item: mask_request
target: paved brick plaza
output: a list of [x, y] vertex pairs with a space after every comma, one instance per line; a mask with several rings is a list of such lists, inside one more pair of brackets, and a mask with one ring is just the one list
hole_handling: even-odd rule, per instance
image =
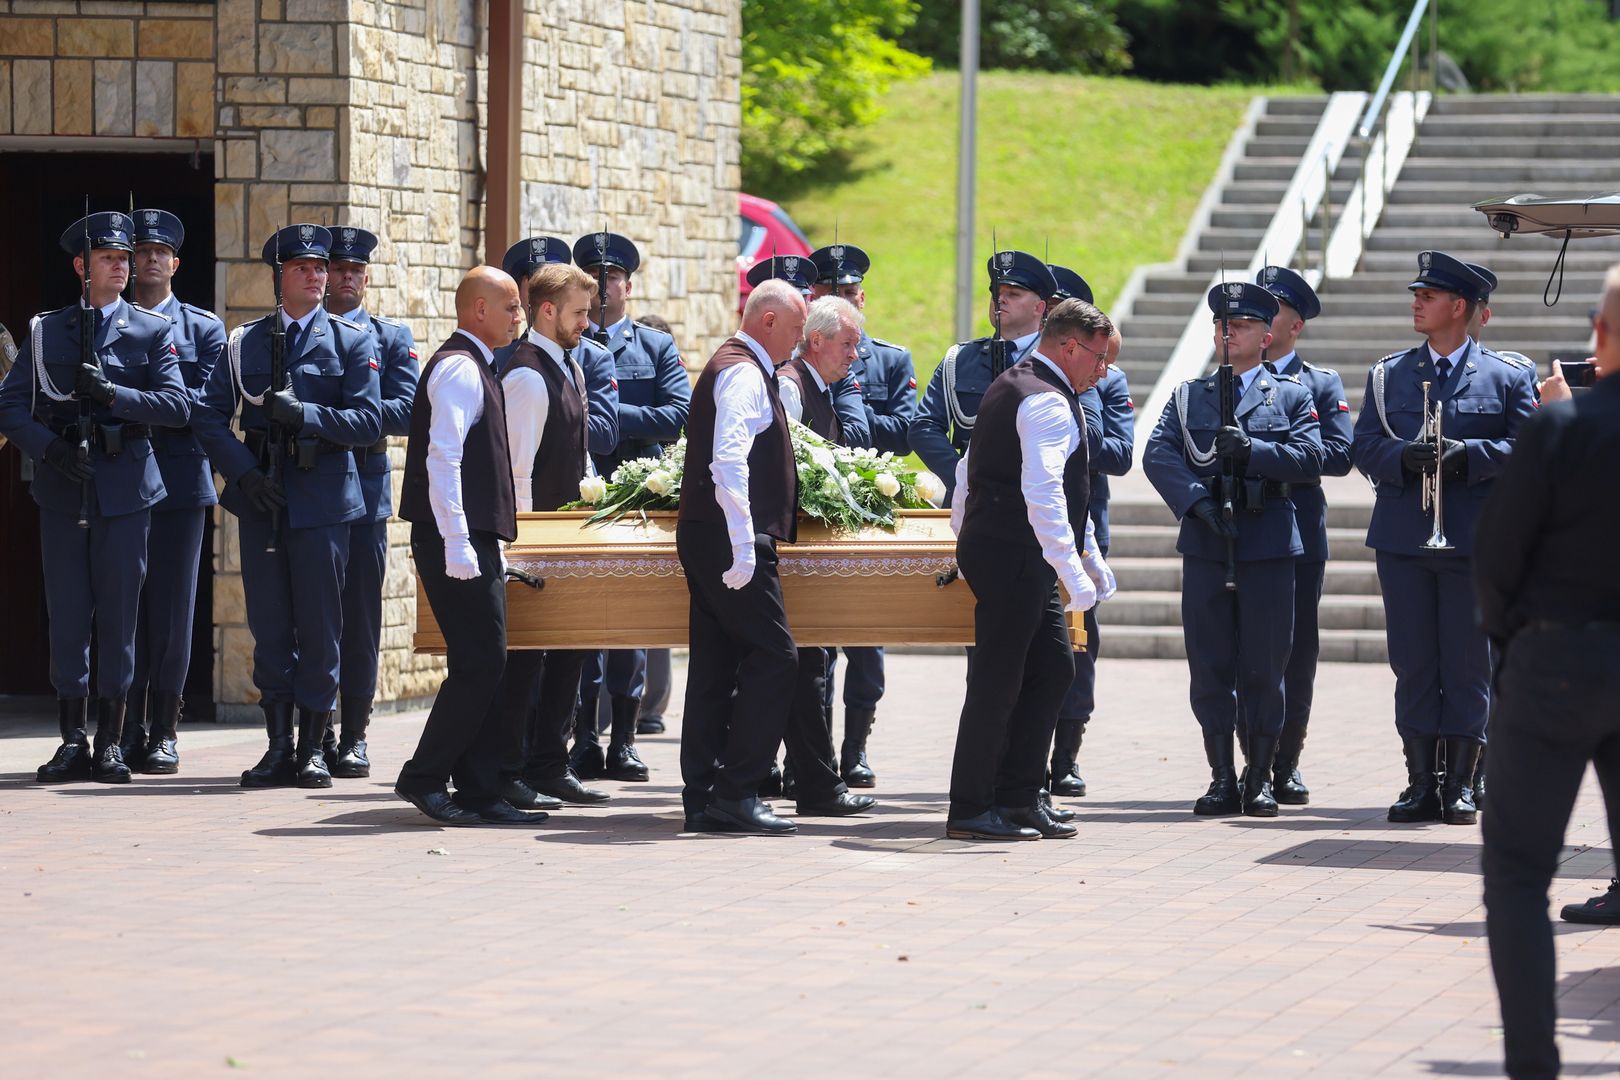
[[[806, 1076], [1498, 1076], [1500, 1040], [1484, 939], [1475, 827], [1388, 827], [1383, 811], [1402, 783], [1386, 668], [1324, 666], [1306, 765], [1315, 803], [1271, 821], [1193, 819], [1188, 808], [1208, 781], [1178, 661], [1109, 662], [1081, 766], [1090, 785], [1077, 840], [1005, 847], [943, 840], [943, 800], [963, 667], [956, 656], [892, 658], [889, 696], [872, 741], [883, 803], [870, 819], [807, 823], [797, 838], [679, 837], [675, 733], [642, 741], [654, 783], [621, 786], [612, 808], [556, 815], [540, 829], [437, 830], [387, 791], [420, 726], [420, 713], [381, 719], [371, 744], [377, 776], [319, 793], [241, 791], [236, 776], [259, 755], [261, 734], [247, 727], [183, 732], [184, 775], [119, 788], [34, 786], [31, 771], [51, 750], [42, 727], [0, 738], [0, 885], [8, 931], [0, 947], [6, 1076], [186, 1077], [244, 1069], [257, 1076]], [[1569, 1076], [1620, 1070], [1620, 932], [1560, 926], [1561, 1036]], [[1611, 863], [1601, 805], [1590, 781], [1577, 807], [1554, 904], [1585, 899], [1606, 885]]]

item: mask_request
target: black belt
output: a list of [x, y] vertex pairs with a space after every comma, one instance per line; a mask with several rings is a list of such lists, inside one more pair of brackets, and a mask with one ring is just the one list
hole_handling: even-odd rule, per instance
[[[90, 437], [91, 446], [109, 456], [120, 455], [130, 440], [151, 440], [152, 428], [144, 423], [125, 422], [111, 423], [93, 422]], [[79, 426], [75, 423], [51, 428], [55, 434], [70, 441], [77, 442], [79, 435]]]
[[[303, 438], [289, 437], [285, 440], [285, 449], [288, 456], [296, 460], [301, 449], [306, 455], [312, 452], [323, 455], [328, 454], [348, 453], [355, 448], [318, 437], [307, 437]], [[260, 429], [251, 429], [243, 433], [244, 445], [264, 462], [270, 443], [267, 431]]]
[[1534, 619], [1525, 623], [1520, 631], [1555, 631], [1593, 633], [1620, 633], [1620, 621], [1608, 620], [1594, 620], [1586, 621], [1574, 620]]
[[[1254, 510], [1263, 509], [1264, 501], [1268, 500], [1289, 498], [1293, 485], [1289, 482], [1247, 477], [1235, 477], [1236, 502], [1245, 509]], [[1220, 477], [1203, 478], [1203, 482], [1212, 497], [1219, 501], [1220, 497]], [[1254, 498], [1256, 494], [1261, 500], [1261, 505], [1255, 505]]]

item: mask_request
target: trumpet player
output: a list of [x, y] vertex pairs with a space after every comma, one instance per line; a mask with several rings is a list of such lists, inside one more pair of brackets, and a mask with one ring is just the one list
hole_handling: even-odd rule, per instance
[[1373, 484], [1377, 492], [1366, 544], [1373, 548], [1385, 606], [1389, 660], [1396, 677], [1395, 716], [1407, 767], [1407, 786], [1387, 814], [1390, 822], [1474, 823], [1477, 816], [1471, 784], [1485, 732], [1492, 661], [1490, 644], [1477, 623], [1470, 583], [1470, 560], [1478, 516], [1496, 476], [1503, 470], [1517, 430], [1534, 409], [1533, 371], [1478, 345], [1468, 331], [1494, 284], [1489, 272], [1435, 250], [1418, 255], [1419, 272], [1409, 287], [1414, 331], [1427, 339], [1413, 348], [1386, 356], [1372, 367], [1352, 443], [1352, 462]]

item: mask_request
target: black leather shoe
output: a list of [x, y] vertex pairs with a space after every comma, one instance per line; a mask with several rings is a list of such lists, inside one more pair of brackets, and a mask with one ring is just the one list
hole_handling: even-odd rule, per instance
[[293, 705], [289, 702], [279, 703], [260, 703], [265, 716], [268, 742], [266, 751], [257, 764], [241, 775], [241, 787], [248, 788], [290, 787], [296, 783], [297, 771], [292, 732]]
[[1414, 823], [1441, 820], [1440, 794], [1436, 776], [1438, 752], [1437, 740], [1429, 737], [1403, 739], [1403, 747], [1408, 773], [1408, 785], [1399, 798], [1388, 810], [1387, 820], [1393, 823]]
[[125, 715], [119, 741], [121, 757], [127, 767], [133, 772], [145, 772], [146, 745], [147, 735], [146, 729], [149, 699], [148, 690], [132, 688], [126, 696]]
[[665, 721], [660, 717], [640, 716], [637, 720], [636, 731], [638, 735], [650, 735], [663, 734], [666, 729]]
[[1088, 789], [1083, 778], [1078, 774], [1077, 765], [1073, 760], [1062, 764], [1060, 772], [1060, 763], [1054, 761], [1050, 775], [1050, 792], [1061, 797], [1084, 797]]
[[602, 746], [598, 743], [576, 741], [569, 754], [569, 765], [575, 776], [580, 779], [601, 779], [607, 775], [606, 759]]
[[777, 816], [768, 805], [758, 798], [754, 797], [736, 800], [713, 799], [703, 814], [709, 819], [731, 827], [730, 831], [760, 835], [787, 835], [797, 832], [797, 826], [792, 822]]
[[120, 741], [126, 704], [123, 699], [97, 698], [96, 703], [98, 722], [94, 741], [91, 779], [97, 783], [125, 784], [131, 781], [131, 771], [123, 760]]
[[340, 703], [340, 736], [336, 744], [335, 752], [328, 760], [328, 768], [333, 778], [364, 778], [370, 776], [370, 766], [366, 739], [373, 703], [372, 699], [364, 697], [343, 697]]
[[519, 777], [503, 782], [500, 792], [503, 801], [517, 809], [533, 811], [550, 811], [559, 809], [565, 805], [562, 800], [538, 793]]
[[296, 786], [307, 789], [323, 789], [332, 787], [332, 777], [327, 765], [324, 743], [325, 738], [330, 732], [332, 712], [298, 708], [299, 732], [297, 754]]
[[86, 731], [87, 699], [83, 698], [59, 699], [59, 726], [62, 742], [50, 761], [37, 769], [36, 780], [41, 783], [58, 783], [88, 781], [92, 774], [92, 754]]
[[519, 810], [502, 799], [491, 806], [475, 811], [483, 824], [508, 826], [527, 826], [536, 825], [544, 821], [549, 817], [548, 813]]
[[1010, 824], [1036, 830], [1043, 839], [1065, 839], [1074, 838], [1078, 831], [1075, 826], [1054, 821], [1038, 804], [1031, 807], [1001, 807], [996, 810], [1004, 820]]
[[855, 795], [843, 790], [830, 800], [797, 803], [796, 808], [797, 815], [801, 817], [845, 817], [861, 814], [871, 809], [876, 803], [875, 798], [865, 795]]
[[1278, 805], [1272, 790], [1272, 777], [1278, 740], [1276, 736], [1269, 736], [1254, 734], [1249, 737], [1247, 755], [1249, 764], [1243, 785], [1243, 812], [1244, 816], [1269, 818], [1278, 816]]
[[783, 792], [783, 772], [777, 763], [773, 761], [765, 778], [761, 784], [759, 794], [763, 796], [780, 796]]
[[439, 824], [456, 827], [478, 826], [484, 823], [480, 815], [457, 805], [448, 793], [442, 790], [424, 794], [410, 793], [395, 787], [395, 794], [415, 807], [426, 816]]
[[617, 781], [636, 782], [646, 782], [649, 778], [649, 769], [639, 757], [633, 745], [623, 744], [611, 744], [607, 750], [605, 773], [606, 778]]
[[1232, 736], [1210, 737], [1204, 739], [1207, 760], [1211, 769], [1212, 781], [1205, 795], [1196, 800], [1193, 811], [1197, 816], [1220, 816], [1237, 814], [1242, 811], [1242, 800], [1235, 771], [1235, 754]]
[[688, 813], [684, 815], [682, 832], [691, 833], [736, 833], [741, 831], [728, 822], [724, 822], [709, 816], [706, 811], [698, 811], [694, 813]]
[[1065, 808], [1058, 808], [1053, 804], [1050, 791], [1043, 789], [1037, 793], [1038, 802], [1043, 812], [1055, 821], [1061, 823], [1067, 823], [1073, 821], [1078, 816], [1076, 812]]
[[1084, 797], [1087, 792], [1086, 784], [1077, 771], [1077, 755], [1083, 743], [1083, 737], [1087, 721], [1083, 719], [1059, 719], [1054, 734], [1054, 742], [1049, 774], [1049, 787], [1052, 794], [1062, 797]]
[[[149, 696], [150, 733], [138, 771], [151, 774], [166, 775], [179, 773], [177, 729], [182, 707], [181, 695], [153, 692]], [[126, 762], [134, 766], [126, 754]]]
[[566, 771], [561, 777], [539, 782], [525, 778], [524, 782], [539, 794], [548, 795], [565, 803], [579, 805], [590, 805], [604, 803], [610, 800], [611, 796], [606, 792], [584, 786], [572, 771]]
[[1583, 903], [1566, 905], [1561, 909], [1560, 919], [1575, 923], [1598, 925], [1620, 925], [1620, 878], [1612, 879], [1606, 892]]
[[968, 819], [951, 819], [947, 821], [946, 836], [951, 839], [998, 841], [1033, 841], [1042, 839], [1042, 833], [1034, 828], [1020, 826], [1007, 821], [994, 809]]
[[875, 718], [875, 710], [851, 710], [846, 707], [844, 736], [840, 749], [840, 776], [850, 788], [875, 788], [875, 773], [868, 762], [866, 746]]

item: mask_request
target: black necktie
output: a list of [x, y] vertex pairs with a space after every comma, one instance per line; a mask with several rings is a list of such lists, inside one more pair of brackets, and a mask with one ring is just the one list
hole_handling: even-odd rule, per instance
[[1452, 361], [1447, 357], [1440, 357], [1435, 364], [1439, 382], [1444, 383], [1449, 376], [1450, 371], [1452, 367]]
[[288, 324], [285, 336], [285, 354], [288, 359], [297, 357], [302, 334], [302, 328], [300, 323], [293, 321]]

